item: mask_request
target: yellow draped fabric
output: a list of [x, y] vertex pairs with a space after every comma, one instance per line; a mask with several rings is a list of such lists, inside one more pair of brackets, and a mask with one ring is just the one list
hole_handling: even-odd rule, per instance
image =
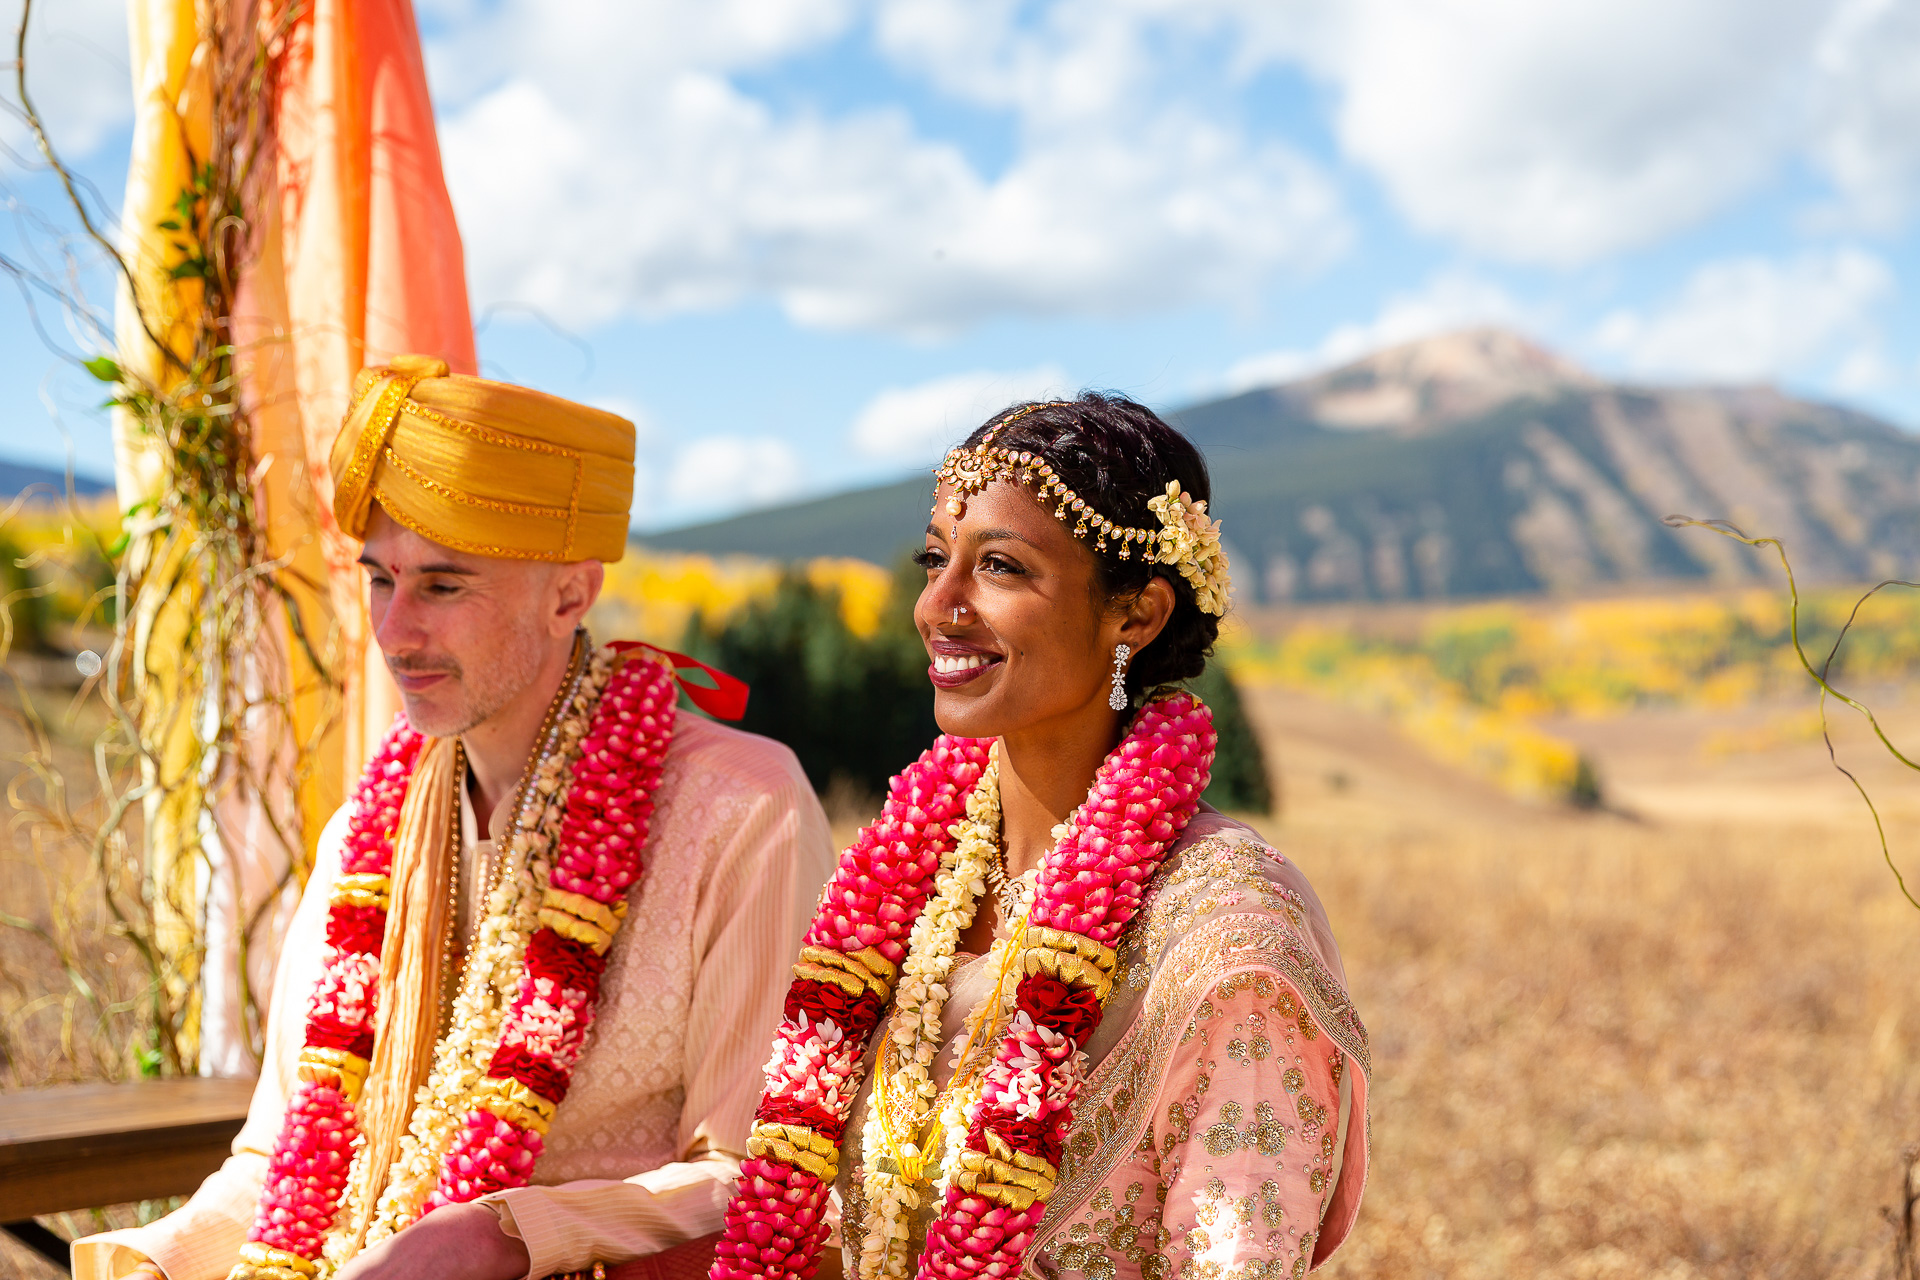
[[[173, 216], [176, 199], [191, 183], [194, 168], [210, 147], [211, 97], [194, 0], [128, 0], [129, 50], [134, 84], [135, 116], [121, 231], [122, 249], [138, 291], [139, 310], [127, 279], [120, 280], [115, 329], [117, 354], [124, 368], [160, 388], [176, 386], [192, 356], [193, 339], [202, 305], [201, 283], [190, 275], [176, 278], [171, 271], [183, 255], [162, 223]], [[154, 497], [165, 478], [158, 447], [123, 409], [114, 411], [117, 491], [124, 508]]]
[[[250, 6], [235, 0], [126, 0], [135, 115], [120, 240], [134, 282], [121, 285], [114, 354], [131, 377], [167, 391], [177, 386], [206, 320], [199, 280], [172, 272], [183, 254], [164, 224], [212, 149], [216, 54], [207, 36], [220, 23], [241, 34], [257, 23], [273, 93], [259, 104], [272, 129], [269, 159], [247, 212], [249, 246], [229, 316], [239, 397], [247, 413], [257, 516], [294, 611], [263, 626], [256, 650], [223, 657], [263, 705], [283, 699], [290, 725], [269, 716], [244, 726], [247, 754], [270, 779], [259, 795], [202, 787], [189, 663], [208, 582], [186, 547], [194, 531], [177, 526], [148, 571], [157, 604], [133, 617], [135, 668], [145, 706], [172, 710], [157, 754], [144, 763], [157, 789], [146, 805], [146, 836], [152, 849], [157, 938], [205, 1008], [201, 1069], [245, 1070], [245, 985], [263, 993], [274, 969], [276, 916], [260, 909], [286, 877], [289, 842], [311, 848], [397, 709], [397, 696], [368, 634], [365, 586], [352, 543], [334, 526], [328, 452], [350, 399], [355, 370], [406, 350], [432, 350], [462, 372], [477, 369], [459, 234], [446, 190], [411, 0], [302, 0], [294, 5]], [[154, 498], [166, 480], [165, 458], [129, 415], [115, 413], [116, 478], [123, 508]]]
[[[210, 131], [209, 86], [193, 0], [129, 0], [129, 49], [134, 82], [135, 117], [122, 224], [122, 246], [133, 282], [121, 279], [116, 314], [116, 352], [125, 371], [165, 390], [179, 385], [203, 307], [200, 281], [171, 273], [182, 254], [160, 223], [171, 216], [178, 193], [189, 184], [197, 155], [205, 155]], [[143, 806], [151, 864], [155, 943], [168, 962], [169, 995], [188, 1004], [179, 1042], [191, 1068], [200, 1048], [200, 978], [199, 928], [202, 796], [187, 667], [201, 599], [200, 582], [186, 554], [193, 535], [183, 527], [172, 539], [136, 548], [135, 555], [156, 555], [157, 562], [143, 566], [154, 584], [134, 621], [132, 657], [137, 693], [157, 727], [159, 752], [142, 760], [148, 794]], [[124, 509], [156, 498], [167, 477], [160, 445], [122, 408], [113, 413], [117, 495]]]
[[565, 562], [587, 559], [616, 561], [624, 554], [634, 475], [635, 427], [624, 418], [539, 392], [471, 376], [450, 376], [445, 362], [409, 355], [360, 373], [353, 402], [331, 454], [335, 519], [347, 535], [362, 538], [375, 500], [394, 521], [454, 550], [504, 558]]

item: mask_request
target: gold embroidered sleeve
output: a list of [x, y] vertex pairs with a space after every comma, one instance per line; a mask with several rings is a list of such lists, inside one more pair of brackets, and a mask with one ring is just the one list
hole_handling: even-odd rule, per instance
[[1342, 1139], [1340, 1077], [1349, 1066], [1341, 1047], [1322, 1032], [1297, 988], [1274, 969], [1242, 970], [1208, 988], [1188, 1019], [1151, 1097], [1147, 1128], [1126, 1156], [1115, 1162], [1079, 1211], [1049, 1236], [1049, 1259], [1060, 1273], [1079, 1273], [1097, 1280], [1281, 1280], [1307, 1274]]

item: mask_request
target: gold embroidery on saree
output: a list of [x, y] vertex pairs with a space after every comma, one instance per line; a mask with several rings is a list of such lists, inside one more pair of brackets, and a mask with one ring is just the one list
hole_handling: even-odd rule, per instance
[[[1267, 1222], [1267, 1257], [1228, 1268], [1187, 1258], [1176, 1268], [1168, 1251], [1181, 1249], [1161, 1218], [1167, 1186], [1178, 1178], [1178, 1154], [1190, 1139], [1216, 1065], [1204, 1055], [1192, 1095], [1149, 1116], [1165, 1067], [1179, 1046], [1212, 1039], [1219, 1005], [1250, 989], [1269, 1006], [1223, 1045], [1229, 1059], [1270, 1058], [1281, 1032], [1316, 1040], [1321, 1029], [1370, 1074], [1367, 1034], [1345, 993], [1302, 936], [1306, 913], [1299, 895], [1270, 881], [1262, 864], [1279, 856], [1252, 841], [1213, 837], [1196, 843], [1166, 874], [1117, 948], [1127, 985], [1147, 988], [1158, 960], [1159, 979], [1117, 1046], [1096, 1069], [1081, 1095], [1086, 1111], [1069, 1136], [1060, 1182], [1036, 1237], [1027, 1272], [1052, 1277], [1063, 1269], [1110, 1280], [1123, 1258], [1150, 1280], [1274, 1280], [1304, 1273], [1315, 1237], [1310, 1231], [1298, 1245], [1280, 1226], [1279, 1184], [1270, 1178], [1245, 1210]], [[1281, 1165], [1291, 1129], [1268, 1100], [1257, 1104], [1250, 1123], [1238, 1103], [1225, 1130], [1217, 1123], [1204, 1130], [1201, 1144], [1251, 1148]], [[1151, 1219], [1135, 1219], [1133, 1203], [1121, 1206], [1082, 1203], [1092, 1189], [1128, 1157], [1152, 1162], [1157, 1198]], [[1306, 1135], [1309, 1184], [1317, 1195], [1327, 1187], [1332, 1152], [1320, 1130], [1332, 1134], [1322, 1107], [1314, 1135]], [[1245, 904], [1267, 913], [1204, 919], [1209, 913]], [[1287, 1079], [1289, 1096], [1304, 1089], [1305, 1075]]]

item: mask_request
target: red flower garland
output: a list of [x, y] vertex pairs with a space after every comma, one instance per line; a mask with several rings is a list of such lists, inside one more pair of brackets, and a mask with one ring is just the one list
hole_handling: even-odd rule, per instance
[[[918, 1273], [921, 1280], [1014, 1275], [1044, 1213], [1047, 1194], [1020, 1197], [993, 1173], [1009, 1166], [1039, 1172], [1049, 1188], [1057, 1172], [1082, 1077], [1076, 1051], [1101, 1021], [1101, 1003], [1088, 965], [1079, 977], [1060, 983], [1044, 969], [1023, 977], [1015, 999], [1027, 1017], [1015, 1017], [987, 1074], [987, 1084], [969, 1122], [962, 1167], [979, 1171], [972, 1188], [954, 1176], [939, 1214], [929, 1226]], [[1053, 929], [1110, 948], [1131, 920], [1165, 851], [1190, 819], [1208, 782], [1216, 743], [1209, 709], [1189, 693], [1144, 708], [1134, 730], [1110, 759], [1067, 833], [1041, 867], [1029, 929]], [[1143, 838], [1127, 841], [1122, 828], [1137, 823]], [[1100, 977], [1104, 982], [1114, 960], [1109, 950]], [[1085, 955], [1084, 946], [1055, 951]]]
[[947, 827], [964, 814], [966, 797], [986, 766], [990, 741], [945, 736], [892, 781], [882, 813], [843, 853], [811, 926], [787, 996], [782, 1032], [797, 1026], [809, 1040], [824, 1032], [839, 1050], [814, 1077], [825, 1076], [837, 1105], [824, 1106], [804, 1088], [767, 1090], [756, 1113], [756, 1133], [716, 1251], [714, 1279], [790, 1271], [790, 1259], [805, 1258], [805, 1269], [791, 1272], [811, 1277], [828, 1230], [824, 1210], [832, 1184], [832, 1167], [816, 1156], [768, 1148], [764, 1134], [775, 1131], [817, 1135], [816, 1144], [839, 1145], [851, 1097], [837, 1088], [851, 1079], [860, 1053], [882, 1015], [913, 924], [926, 903], [943, 856], [954, 844]]
[[341, 872], [329, 908], [326, 932], [331, 953], [311, 999], [300, 1071], [268, 1169], [248, 1241], [306, 1260], [317, 1260], [348, 1175], [355, 1122], [352, 1104], [372, 1053], [375, 1005], [393, 849], [392, 838], [424, 738], [397, 716], [358, 784], [343, 846]]
[[[424, 1211], [527, 1183], [541, 1150], [541, 1137], [565, 1093], [592, 1022], [607, 951], [641, 867], [658, 780], [673, 736], [675, 695], [672, 669], [649, 654], [628, 653], [609, 678], [572, 766], [564, 816], [536, 929], [527, 943], [523, 974], [493, 1058]], [[424, 738], [398, 717], [357, 786], [326, 928], [330, 953], [308, 1009], [306, 1049], [236, 1276], [270, 1270], [310, 1274], [320, 1257], [348, 1178], [356, 1127], [353, 1105], [370, 1060], [395, 829]]]
[[[952, 1184], [921, 1256], [922, 1278], [1016, 1275], [1046, 1202], [1009, 1173], [1037, 1174], [1050, 1188], [1080, 1082], [1077, 1049], [1098, 1025], [1113, 963], [1110, 947], [1131, 919], [1165, 851], [1190, 819], [1208, 780], [1215, 742], [1209, 710], [1185, 692], [1145, 707], [1042, 867], [1029, 927], [1028, 972], [1016, 989], [1017, 1008], [969, 1121], [961, 1169], [946, 1171]], [[857, 1065], [892, 993], [906, 938], [929, 897], [941, 857], [953, 843], [946, 826], [960, 816], [987, 760], [988, 741], [945, 738], [895, 781], [881, 818], [843, 855], [796, 965], [748, 1152], [710, 1275], [711, 1280], [814, 1277], [827, 1230], [821, 1213], [834, 1178]]]
[[476, 1104], [443, 1162], [441, 1178], [424, 1211], [528, 1184], [552, 1112], [564, 1098], [593, 1019], [608, 950], [630, 887], [639, 877], [657, 786], [672, 737], [676, 692], [671, 670], [660, 662], [630, 658], [615, 669], [576, 759], [539, 928], [528, 941], [522, 978]]

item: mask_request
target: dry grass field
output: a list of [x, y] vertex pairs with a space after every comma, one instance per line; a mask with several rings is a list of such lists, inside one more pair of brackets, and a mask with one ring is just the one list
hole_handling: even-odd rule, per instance
[[[1633, 716], [1562, 727], [1599, 760], [1621, 813], [1531, 810], [1426, 760], [1382, 726], [1299, 694], [1261, 693], [1251, 706], [1278, 758], [1286, 808], [1268, 833], [1312, 878], [1332, 918], [1374, 1050], [1372, 1175], [1359, 1227], [1327, 1273], [1344, 1277], [1860, 1277], [1896, 1275], [1884, 1207], [1899, 1197], [1903, 1146], [1919, 1138], [1920, 912], [1901, 899], [1856, 796], [1829, 768], [1817, 740], [1745, 754], [1703, 749], [1747, 728], [1758, 742], [1769, 712]], [[1920, 778], [1879, 763], [1856, 731], [1842, 736], [1844, 757], [1863, 761], [1896, 843], [1920, 859]]]
[[[1552, 725], [1598, 762], [1610, 807], [1596, 813], [1529, 806], [1433, 760], [1383, 722], [1305, 694], [1254, 690], [1248, 704], [1272, 751], [1284, 808], [1266, 831], [1310, 875], [1330, 912], [1374, 1050], [1372, 1177], [1357, 1232], [1326, 1273], [1338, 1277], [1548, 1277], [1893, 1277], [1892, 1233], [1881, 1213], [1899, 1194], [1903, 1147], [1919, 1139], [1920, 912], [1900, 899], [1859, 801], [1803, 730], [1805, 703], [1714, 712], [1656, 711]], [[1853, 730], [1841, 742], [1881, 801], [1894, 842], [1920, 871], [1920, 779], [1881, 760]], [[1, 938], [0, 1018], [14, 1019], [36, 979], [33, 947]], [[33, 1042], [14, 1044], [16, 1078], [59, 1073], [58, 1019], [32, 1017]], [[52, 1275], [0, 1242], [0, 1276]], [[1920, 729], [1920, 718], [1888, 695], [1894, 728]], [[0, 893], [17, 896], [33, 883], [15, 867]]]

